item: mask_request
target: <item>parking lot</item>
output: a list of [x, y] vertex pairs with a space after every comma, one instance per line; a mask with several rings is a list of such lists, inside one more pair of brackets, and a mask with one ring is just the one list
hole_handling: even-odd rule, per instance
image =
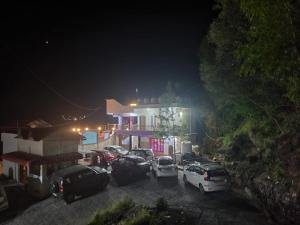
[[99, 209], [107, 206], [127, 195], [131, 197], [137, 204], [144, 204], [149, 206], [154, 205], [156, 200], [160, 197], [164, 197], [171, 206], [184, 208], [186, 210], [194, 211], [199, 217], [199, 224], [208, 225], [219, 224], [240, 224], [246, 225], [257, 224], [267, 224], [267, 221], [263, 214], [247, 204], [247, 202], [237, 197], [232, 192], [220, 192], [201, 195], [198, 189], [189, 185], [185, 186], [182, 181], [182, 172], [179, 172], [179, 176], [178, 183], [176, 180], [162, 179], [158, 181], [151, 175], [147, 178], [138, 181], [125, 186], [118, 187], [112, 179], [106, 190], [91, 196], [77, 200], [68, 206], [61, 200], [50, 197], [32, 205], [13, 219], [1, 223], [1, 224], [22, 225], [29, 225], [33, 224], [46, 225], [50, 225], [87, 224]]

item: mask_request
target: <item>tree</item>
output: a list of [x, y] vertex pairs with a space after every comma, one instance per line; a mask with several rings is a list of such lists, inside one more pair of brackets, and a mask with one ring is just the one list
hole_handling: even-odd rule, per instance
[[168, 82], [166, 89], [166, 92], [160, 97], [161, 101], [161, 106], [159, 109], [159, 113], [156, 117], [159, 121], [158, 125], [155, 130], [155, 136], [159, 138], [165, 138], [171, 136], [175, 137], [176, 136], [180, 137], [183, 140], [188, 140], [190, 136], [186, 119], [182, 119], [181, 124], [176, 123], [176, 117], [180, 117], [180, 112], [179, 112], [177, 107], [175, 106], [182, 106], [183, 104], [180, 100], [176, 95], [174, 88], [171, 82]]

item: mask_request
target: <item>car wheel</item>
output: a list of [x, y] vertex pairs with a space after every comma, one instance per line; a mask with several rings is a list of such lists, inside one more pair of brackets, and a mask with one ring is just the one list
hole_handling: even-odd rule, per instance
[[66, 203], [69, 204], [74, 201], [75, 197], [74, 194], [68, 194], [65, 199]]
[[206, 193], [204, 189], [202, 184], [199, 184], [199, 189], [201, 194], [205, 194]]
[[186, 176], [185, 174], [183, 177], [183, 181], [186, 186], [188, 183]]

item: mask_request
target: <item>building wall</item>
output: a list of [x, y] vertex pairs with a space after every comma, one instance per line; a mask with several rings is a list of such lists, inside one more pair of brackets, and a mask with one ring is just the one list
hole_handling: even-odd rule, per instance
[[9, 177], [9, 168], [12, 168], [13, 170], [13, 179], [17, 180], [18, 182], [19, 180], [19, 165], [16, 163], [8, 161], [4, 159], [3, 162], [3, 174], [8, 177]]
[[46, 140], [48, 139], [44, 140], [44, 146], [43, 144], [44, 151], [43, 149], [44, 156], [55, 155], [63, 153], [77, 152], [78, 150], [78, 141], [74, 140]]
[[24, 139], [18, 138], [17, 140], [18, 146], [16, 150], [19, 151], [25, 152], [42, 156], [43, 154], [43, 142], [42, 140], [38, 141], [36, 141], [28, 139]]
[[1, 139], [3, 143], [3, 154], [16, 151], [17, 149], [17, 139], [14, 137], [18, 136], [16, 134], [8, 133], [1, 133]]
[[[160, 108], [135, 108], [133, 112], [139, 116], [145, 116], [145, 123], [146, 129], [149, 129], [158, 125], [159, 123], [159, 118], [155, 118], [158, 116], [159, 116]], [[172, 109], [174, 112], [175, 113], [174, 118], [175, 119], [174, 124], [177, 125], [181, 125], [184, 123], [188, 125], [188, 126], [192, 125], [190, 123], [191, 109], [187, 108], [177, 107], [173, 107]]]

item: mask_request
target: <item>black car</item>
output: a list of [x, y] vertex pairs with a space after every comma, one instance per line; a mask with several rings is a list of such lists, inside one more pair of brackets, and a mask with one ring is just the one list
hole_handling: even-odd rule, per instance
[[192, 152], [193, 153], [186, 153], [181, 156], [181, 162], [180, 160], [181, 165], [186, 165], [192, 163], [198, 163], [203, 164], [213, 162], [209, 160], [196, 155]]
[[152, 161], [154, 159], [154, 155], [152, 149], [145, 149], [139, 148], [141, 149], [133, 149], [129, 151], [128, 155], [134, 155], [139, 156], [143, 158], [147, 161]]
[[149, 172], [150, 172], [150, 163], [146, 161], [141, 157], [134, 155], [125, 155], [127, 156], [120, 157], [112, 162], [112, 170], [111, 174], [116, 181], [118, 185], [123, 185], [135, 180], [137, 178], [144, 176]]
[[103, 190], [108, 185], [109, 181], [109, 176], [106, 170], [99, 167], [91, 167], [80, 165], [76, 165], [60, 170], [56, 171], [53, 175], [51, 179], [50, 191], [54, 196], [59, 197], [63, 199], [68, 203], [73, 202], [76, 196], [82, 196], [90, 193], [93, 191]]

